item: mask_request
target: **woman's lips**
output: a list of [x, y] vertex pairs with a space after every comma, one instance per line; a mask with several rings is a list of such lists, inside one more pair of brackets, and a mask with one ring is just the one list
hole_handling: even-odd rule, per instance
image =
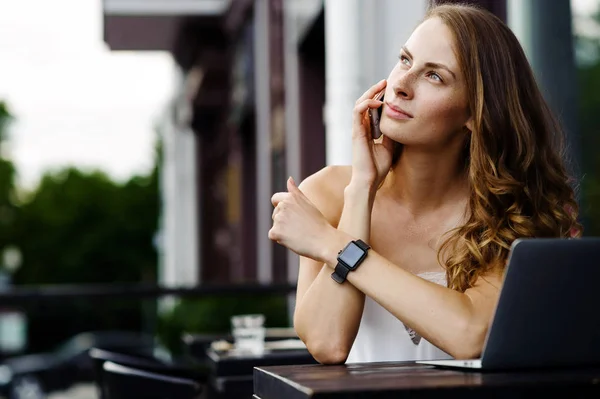
[[385, 103], [384, 112], [385, 110], [386, 116], [387, 116], [393, 119], [402, 120], [412, 119], [413, 117], [411, 114], [399, 107], [389, 103]]

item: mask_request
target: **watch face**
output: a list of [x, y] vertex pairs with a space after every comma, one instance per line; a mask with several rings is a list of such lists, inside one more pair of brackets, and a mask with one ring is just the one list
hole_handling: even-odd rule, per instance
[[352, 269], [356, 266], [357, 262], [364, 256], [365, 252], [354, 243], [352, 241], [342, 252], [339, 257], [339, 259]]

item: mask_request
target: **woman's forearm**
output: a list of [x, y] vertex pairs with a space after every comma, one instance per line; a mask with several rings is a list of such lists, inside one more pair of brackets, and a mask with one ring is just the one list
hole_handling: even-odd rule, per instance
[[[489, 295], [484, 298], [479, 292], [461, 293], [425, 280], [405, 270], [401, 266], [393, 264], [371, 249], [368, 256], [357, 270], [349, 274], [348, 281], [362, 292], [372, 298], [387, 310], [430, 342], [451, 355], [458, 358], [476, 357], [480, 353], [491, 314], [497, 296]], [[335, 258], [334, 249], [347, 239], [344, 234], [337, 237], [332, 237], [329, 243], [329, 257], [324, 258], [331, 271], [334, 266]], [[475, 304], [472, 298], [476, 298]]]
[[[332, 270], [325, 265], [321, 270], [296, 307], [294, 323], [297, 332], [315, 358], [322, 363], [343, 363], [348, 355], [358, 330], [364, 304], [364, 294], [348, 282], [338, 284], [331, 277]], [[347, 186], [345, 193], [346, 199], [338, 227], [338, 231], [348, 238], [348, 242], [353, 238], [360, 238], [365, 241], [369, 241], [372, 199], [368, 192], [356, 192], [353, 186]], [[346, 243], [340, 244], [338, 251], [342, 249]]]
[[488, 276], [464, 293], [458, 292], [425, 280], [405, 270], [403, 265], [393, 264], [372, 249], [359, 268], [348, 274], [347, 281], [342, 284], [335, 283], [329, 276], [337, 263], [337, 252], [353, 239], [360, 238], [369, 243], [370, 217], [372, 198], [365, 194], [369, 191], [350, 184], [345, 191], [345, 204], [341, 222], [337, 230], [333, 229], [324, 237], [320, 247], [324, 250], [315, 258], [325, 263], [326, 268], [322, 269], [302, 304], [301, 315], [306, 324], [308, 341], [319, 342], [329, 339], [336, 343], [336, 349], [349, 350], [357, 332], [366, 294], [430, 342], [452, 355], [460, 358], [477, 356], [481, 349], [498, 294], [498, 285], [490, 284], [490, 280], [501, 284], [501, 276]]

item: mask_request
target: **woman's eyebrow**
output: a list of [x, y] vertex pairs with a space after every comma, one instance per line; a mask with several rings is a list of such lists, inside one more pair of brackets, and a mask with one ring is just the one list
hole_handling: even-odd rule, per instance
[[[450, 73], [454, 79], [456, 79], [456, 75], [455, 74], [450, 68], [445, 65], [440, 63], [428, 62], [424, 64], [426, 67], [431, 68], [443, 69]], [[402, 50], [412, 59], [414, 58], [411, 53], [406, 47], [407, 46], [402, 46]]]

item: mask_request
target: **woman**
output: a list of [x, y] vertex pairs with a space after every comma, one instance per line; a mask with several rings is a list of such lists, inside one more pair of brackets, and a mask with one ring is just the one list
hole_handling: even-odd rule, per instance
[[[445, 358], [474, 358], [480, 355], [502, 282], [503, 272], [511, 244], [517, 237], [567, 237], [580, 235], [576, 203], [559, 150], [561, 132], [541, 95], [523, 51], [510, 29], [491, 13], [468, 5], [443, 5], [431, 9], [403, 47], [398, 62], [387, 79], [376, 84], [358, 98], [353, 113], [353, 165], [328, 167], [307, 178], [298, 189], [292, 179], [288, 180], [288, 193], [277, 193], [271, 198], [275, 208], [269, 237], [301, 255], [294, 323], [297, 333], [318, 362], [332, 363]], [[385, 89], [380, 127], [384, 137], [378, 142], [372, 141], [366, 112], [383, 104], [372, 97]], [[341, 256], [356, 269], [331, 275], [338, 263], [338, 252], [350, 245]], [[371, 246], [365, 251], [357, 238]], [[362, 261], [356, 255], [367, 254]]]

